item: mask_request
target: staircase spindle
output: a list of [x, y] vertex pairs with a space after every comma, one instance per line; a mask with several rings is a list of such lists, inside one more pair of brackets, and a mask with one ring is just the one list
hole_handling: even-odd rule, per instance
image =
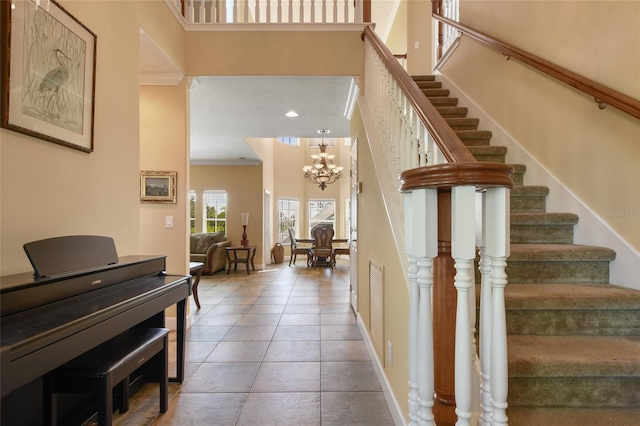
[[490, 258], [492, 298], [491, 343], [491, 388], [492, 412], [491, 425], [507, 425], [506, 411], [507, 405], [508, 381], [507, 340], [504, 289], [507, 283], [506, 266], [506, 260], [509, 255], [510, 245], [510, 225], [509, 221], [510, 203], [510, 188], [498, 187], [486, 189], [486, 233], [487, 253]]
[[472, 287], [473, 279], [473, 261], [475, 257], [475, 186], [465, 186], [453, 186], [452, 191], [452, 256], [455, 260], [455, 266], [456, 272], [454, 284], [457, 291], [456, 327], [455, 340], [455, 390], [456, 408], [455, 412], [458, 418], [457, 425], [464, 426], [471, 426], [472, 400], [471, 392], [473, 356], [471, 342], [471, 321], [469, 315], [469, 293]]
[[492, 410], [491, 399], [491, 376], [490, 372], [491, 362], [491, 333], [492, 329], [491, 324], [492, 307], [491, 306], [492, 300], [490, 277], [491, 267], [489, 257], [486, 252], [486, 217], [486, 192], [483, 196], [483, 243], [480, 249], [480, 254], [479, 269], [481, 276], [480, 305], [480, 328], [479, 332], [480, 340], [480, 357], [482, 377], [481, 390], [481, 405], [482, 413], [480, 421], [483, 426], [491, 426], [491, 414]]
[[282, 0], [277, 0], [277, 23], [282, 23]]

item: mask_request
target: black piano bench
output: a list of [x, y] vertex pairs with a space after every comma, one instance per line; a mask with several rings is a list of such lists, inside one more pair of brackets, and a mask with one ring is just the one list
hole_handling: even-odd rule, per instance
[[112, 422], [113, 406], [113, 388], [117, 385], [121, 385], [120, 413], [129, 410], [129, 376], [142, 365], [153, 358], [153, 371], [157, 376], [160, 383], [160, 412], [165, 413], [168, 408], [168, 328], [132, 328], [67, 363], [44, 376], [44, 425], [57, 425], [57, 393], [95, 393], [98, 398], [98, 425], [110, 426]]

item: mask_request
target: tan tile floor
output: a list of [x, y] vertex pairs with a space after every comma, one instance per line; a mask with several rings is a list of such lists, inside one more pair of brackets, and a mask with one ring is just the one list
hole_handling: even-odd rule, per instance
[[338, 268], [307, 268], [302, 261], [290, 268], [288, 264], [270, 265], [266, 270], [253, 272], [249, 275], [239, 270], [228, 275], [224, 271], [202, 279], [199, 286], [200, 310], [191, 302], [192, 327], [187, 332], [186, 361], [186, 380], [180, 385], [171, 383], [169, 412], [158, 414], [158, 384], [148, 384], [132, 397], [129, 412], [115, 415], [114, 425], [180, 425], [325, 426], [385, 426], [394, 424], [349, 302], [349, 260], [338, 260]]

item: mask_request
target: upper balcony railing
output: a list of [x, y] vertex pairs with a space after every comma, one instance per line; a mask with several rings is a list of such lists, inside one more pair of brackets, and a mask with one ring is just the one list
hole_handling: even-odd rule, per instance
[[370, 0], [207, 0], [166, 0], [175, 6], [187, 23], [220, 24], [342, 24], [370, 22]]

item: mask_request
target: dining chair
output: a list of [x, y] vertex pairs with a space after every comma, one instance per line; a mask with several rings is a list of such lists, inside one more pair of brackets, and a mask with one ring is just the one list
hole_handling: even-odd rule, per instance
[[312, 237], [314, 240], [313, 246], [310, 250], [311, 262], [314, 268], [316, 267], [320, 258], [326, 259], [328, 265], [333, 269], [335, 261], [334, 256], [332, 242], [334, 235], [334, 228], [323, 226], [319, 226], [312, 229]]
[[296, 241], [295, 234], [295, 230], [292, 228], [288, 228], [291, 246], [291, 253], [289, 267], [293, 263], [295, 266], [296, 259], [298, 254], [307, 256], [307, 266], [309, 266], [310, 262], [309, 247], [298, 247]]

